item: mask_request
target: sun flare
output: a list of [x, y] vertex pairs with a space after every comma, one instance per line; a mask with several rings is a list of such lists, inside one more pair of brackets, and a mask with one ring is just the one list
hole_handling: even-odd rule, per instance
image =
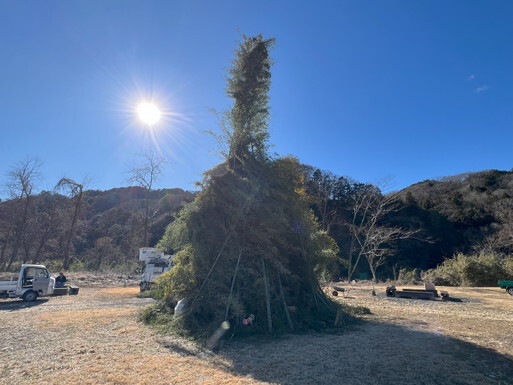
[[151, 103], [145, 102], [140, 104], [137, 108], [137, 113], [140, 120], [144, 123], [150, 126], [154, 125], [156, 123], [160, 120], [161, 116], [161, 112], [158, 107]]

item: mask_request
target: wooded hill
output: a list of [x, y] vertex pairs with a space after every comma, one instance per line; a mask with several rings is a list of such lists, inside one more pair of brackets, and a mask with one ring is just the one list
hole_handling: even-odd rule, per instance
[[[12, 199], [0, 203], [0, 270], [13, 270], [21, 263], [44, 263], [55, 269], [61, 269], [64, 262], [68, 240], [71, 236], [69, 252], [70, 258], [69, 268], [135, 270], [138, 265], [138, 248], [142, 247], [146, 198], [148, 199], [150, 244], [156, 244], [162, 236], [166, 227], [172, 220], [172, 215], [186, 202], [193, 201], [194, 193], [178, 189], [167, 189], [148, 191], [141, 187], [125, 187], [104, 191], [92, 190], [84, 191], [80, 203], [76, 226], [72, 225], [76, 204], [76, 197], [69, 197], [58, 193], [45, 191], [36, 195], [24, 194]], [[72, 226], [75, 231], [70, 233]]]
[[[396, 193], [398, 198], [396, 206], [380, 219], [380, 224], [418, 230], [409, 237], [392, 242], [389, 255], [377, 270], [377, 277], [383, 279], [397, 277], [400, 269], [431, 269], [458, 252], [467, 253], [485, 250], [511, 255], [513, 251], [513, 172], [490, 170], [419, 182]], [[140, 187], [123, 187], [106, 191], [90, 190], [85, 191], [76, 230], [71, 243], [71, 268], [132, 270], [137, 268], [138, 248], [142, 246], [145, 199], [149, 197], [149, 244], [154, 247], [162, 238], [166, 228], [183, 204], [194, 200], [195, 193], [177, 189], [147, 191]], [[21, 263], [45, 263], [60, 269], [73, 214], [73, 198], [58, 193], [45, 191], [38, 194], [0, 202], [0, 270], [13, 269]], [[330, 279], [348, 278], [348, 263], [352, 240], [352, 220], [359, 194], [370, 189], [379, 192], [376, 186], [368, 185], [307, 166], [302, 167], [307, 192], [311, 199], [310, 206], [324, 229], [332, 236], [339, 246], [339, 262], [332, 265]], [[353, 278], [371, 278], [368, 262], [362, 257], [354, 271]]]
[[[416, 268], [424, 270], [433, 268], [456, 253], [467, 253], [484, 251], [511, 255], [513, 244], [513, 172], [492, 170], [441, 178], [437, 180], [427, 180], [408, 187], [400, 191], [382, 195], [376, 186], [361, 184], [348, 178], [338, 177], [327, 171], [315, 170], [307, 167], [307, 185], [313, 200], [312, 206], [324, 229], [339, 243], [341, 262], [337, 274], [350, 278], [371, 278], [372, 262], [377, 270], [376, 279], [396, 279], [401, 269], [411, 270]], [[392, 234], [391, 229], [401, 230], [403, 233]], [[373, 239], [378, 239], [377, 245], [368, 244]]]
[[414, 239], [400, 241], [397, 255], [390, 260], [389, 267], [395, 264], [412, 267], [430, 268], [459, 252], [464, 253], [492, 252], [509, 255], [513, 254], [513, 172], [493, 170], [462, 174], [435, 180], [428, 180], [413, 185], [401, 191], [402, 210], [396, 212], [391, 220], [397, 223], [417, 225], [422, 229], [421, 236], [430, 242], [424, 242]]

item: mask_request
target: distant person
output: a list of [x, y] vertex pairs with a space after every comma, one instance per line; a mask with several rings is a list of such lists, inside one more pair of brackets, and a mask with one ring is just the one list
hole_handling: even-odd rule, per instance
[[55, 287], [58, 288], [63, 288], [65, 283], [66, 281], [67, 283], [67, 279], [61, 271], [56, 279]]

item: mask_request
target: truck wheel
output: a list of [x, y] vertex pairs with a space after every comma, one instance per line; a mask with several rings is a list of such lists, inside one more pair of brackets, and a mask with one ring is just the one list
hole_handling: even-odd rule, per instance
[[23, 296], [23, 300], [27, 302], [31, 302], [36, 300], [38, 296], [37, 292], [33, 291], [27, 291]]
[[508, 293], [509, 294], [513, 296], [513, 287], [509, 287], [506, 289]]

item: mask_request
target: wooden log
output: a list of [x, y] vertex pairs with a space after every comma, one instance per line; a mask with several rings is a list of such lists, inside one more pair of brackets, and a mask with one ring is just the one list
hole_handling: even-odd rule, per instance
[[60, 288], [54, 288], [53, 295], [56, 296], [67, 295], [69, 291], [69, 288], [67, 287], [64, 287]]
[[438, 293], [437, 290], [433, 290], [419, 289], [415, 289], [405, 288], [401, 290], [405, 292], [421, 292], [419, 293], [429, 292], [433, 293], [435, 297], [438, 297]]
[[426, 291], [421, 292], [413, 291], [396, 291], [394, 295], [398, 298], [423, 299], [427, 299], [432, 300], [434, 299], [434, 293]]

